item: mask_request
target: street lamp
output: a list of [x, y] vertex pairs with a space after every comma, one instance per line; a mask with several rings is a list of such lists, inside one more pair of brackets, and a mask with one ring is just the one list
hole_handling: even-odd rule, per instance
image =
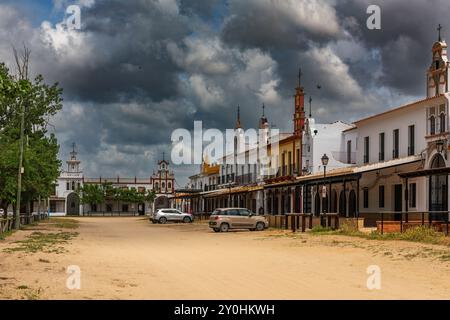
[[324, 167], [324, 179], [326, 175], [326, 167], [328, 164], [329, 159], [327, 155], [325, 154], [324, 154], [321, 159], [323, 167]]
[[[324, 178], [325, 179], [326, 176], [326, 167], [328, 164], [329, 159], [327, 155], [325, 154], [324, 154], [321, 159], [322, 164], [324, 168]], [[323, 196], [322, 202], [322, 206], [323, 204], [323, 199], [325, 198], [326, 194], [326, 181], [324, 180], [323, 193], [322, 198]], [[321, 217], [321, 224], [323, 227], [323, 217]], [[327, 212], [326, 211], [326, 208], [323, 208], [323, 213]]]
[[230, 176], [228, 179], [229, 198], [228, 201], [228, 207], [231, 207], [231, 193], [232, 179]]

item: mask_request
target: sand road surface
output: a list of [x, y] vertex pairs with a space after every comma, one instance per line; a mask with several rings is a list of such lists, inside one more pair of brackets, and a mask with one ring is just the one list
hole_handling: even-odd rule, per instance
[[[300, 235], [294, 239], [283, 231], [271, 230], [260, 232], [231, 232], [217, 234], [209, 230], [206, 224], [177, 224], [155, 225], [142, 218], [78, 218], [79, 226], [75, 231], [80, 234], [63, 245], [65, 252], [4, 252], [4, 249], [14, 246], [13, 242], [25, 238], [30, 231], [19, 231], [0, 243], [0, 299], [7, 299], [418, 299], [423, 298], [450, 299], [450, 261], [437, 258], [441, 252], [446, 253], [449, 248], [408, 242], [392, 241], [372, 241], [355, 238], [335, 236]], [[381, 274], [381, 290], [371, 290], [367, 289], [367, 268], [372, 265], [380, 266]], [[79, 266], [81, 273], [81, 289], [67, 289], [67, 267], [72, 265]]]

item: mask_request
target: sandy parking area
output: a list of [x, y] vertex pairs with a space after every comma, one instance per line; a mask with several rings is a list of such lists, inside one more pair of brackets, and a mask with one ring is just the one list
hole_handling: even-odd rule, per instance
[[[319, 299], [384, 299], [450, 298], [450, 262], [438, 257], [449, 252], [449, 248], [405, 242], [363, 240], [358, 238], [331, 236], [299, 235], [294, 239], [281, 231], [212, 233], [205, 224], [180, 224], [154, 225], [141, 218], [79, 218], [78, 236], [63, 245], [66, 252], [35, 253], [17, 252], [7, 253], [2, 250], [12, 246], [12, 242], [24, 238], [28, 231], [20, 231], [0, 243], [0, 298], [73, 299]], [[382, 290], [368, 290], [366, 286], [367, 275], [366, 270], [369, 265], [378, 265], [381, 269]], [[81, 269], [81, 290], [66, 289], [66, 268], [70, 265], [78, 265]]]

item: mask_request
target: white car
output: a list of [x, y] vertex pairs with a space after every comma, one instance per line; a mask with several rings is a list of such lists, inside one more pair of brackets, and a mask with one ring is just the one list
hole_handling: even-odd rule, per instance
[[192, 223], [194, 219], [193, 215], [188, 213], [184, 213], [176, 209], [172, 209], [168, 208], [169, 209], [160, 209], [158, 210], [154, 213], [150, 215], [150, 219], [153, 223], [157, 223], [164, 224], [170, 221], [188, 223]]

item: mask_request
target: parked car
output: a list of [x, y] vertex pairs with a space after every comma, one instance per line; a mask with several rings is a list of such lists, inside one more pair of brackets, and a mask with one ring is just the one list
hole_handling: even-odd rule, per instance
[[194, 219], [192, 215], [188, 213], [184, 213], [176, 209], [159, 209], [154, 213], [150, 215], [150, 220], [154, 223], [159, 223], [164, 224], [170, 221], [178, 222], [189, 223], [193, 222]]
[[262, 231], [267, 228], [268, 228], [269, 224], [268, 220], [264, 216], [256, 215], [251, 211], [245, 208], [224, 208], [220, 209], [216, 209], [212, 214], [209, 221], [209, 227], [213, 229], [216, 232], [226, 232], [231, 229], [248, 229], [252, 231]]

